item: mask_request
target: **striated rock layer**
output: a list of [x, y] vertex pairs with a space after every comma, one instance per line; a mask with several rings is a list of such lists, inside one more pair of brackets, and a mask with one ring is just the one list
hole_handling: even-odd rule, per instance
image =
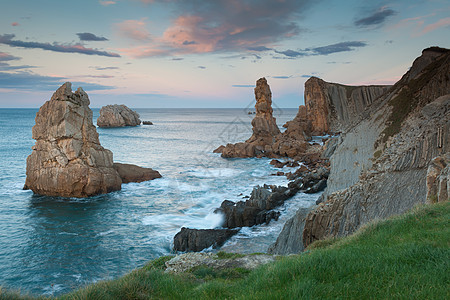
[[[316, 240], [331, 236], [341, 236], [351, 234], [362, 225], [374, 219], [384, 218], [405, 212], [416, 204], [425, 202], [427, 197], [427, 171], [433, 158], [444, 155], [450, 148], [450, 76], [450, 50], [438, 48], [429, 48], [422, 51], [422, 56], [416, 59], [411, 68], [384, 96], [371, 106], [370, 114], [358, 122], [342, 135], [331, 158], [331, 171], [327, 188], [324, 194], [324, 201], [307, 216], [303, 233], [303, 244], [306, 246]], [[444, 178], [443, 167], [437, 171], [432, 170], [428, 173], [429, 187], [429, 199], [433, 189], [432, 178]], [[440, 180], [434, 182], [445, 182]]]
[[446, 201], [450, 201], [450, 151], [444, 154], [433, 159], [428, 167], [426, 180], [427, 188], [427, 194], [426, 198], [428, 203], [433, 203]]
[[114, 104], [116, 105], [111, 105], [103, 106], [100, 111], [100, 115], [96, 122], [99, 127], [116, 127], [133, 126], [137, 126], [141, 124], [141, 122], [139, 114], [131, 109], [124, 105], [120, 105]]
[[89, 107], [90, 102], [87, 94], [80, 88], [73, 94], [71, 88], [71, 83], [67, 82], [58, 89], [49, 100], [41, 107], [36, 116], [36, 123], [32, 130], [32, 136], [36, 141], [31, 154], [27, 159], [26, 178], [25, 188], [31, 189], [35, 193], [43, 195], [71, 197], [83, 197], [120, 190], [122, 181], [119, 175], [113, 167], [113, 156], [112, 152], [104, 148], [100, 144], [97, 132], [92, 122], [92, 112]]
[[313, 135], [319, 135], [342, 132], [354, 123], [358, 121], [364, 116], [363, 112], [366, 110], [367, 106], [378, 100], [391, 86], [350, 86], [334, 83], [330, 83], [316, 77], [312, 77], [305, 82], [305, 90], [304, 94], [305, 104], [307, 111], [307, 118], [311, 121]]

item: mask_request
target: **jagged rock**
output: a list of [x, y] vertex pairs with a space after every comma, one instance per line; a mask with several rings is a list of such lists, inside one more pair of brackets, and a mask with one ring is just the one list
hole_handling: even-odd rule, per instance
[[25, 188], [31, 189], [35, 193], [43, 195], [70, 197], [85, 197], [122, 189], [120, 176], [113, 167], [113, 153], [100, 145], [96, 129], [92, 122], [92, 112], [89, 106], [90, 102], [87, 94], [80, 88], [73, 94], [71, 88], [71, 83], [66, 81], [40, 109], [36, 115], [36, 123], [32, 130], [36, 143], [31, 154], [27, 159], [26, 179]]
[[147, 181], [152, 180], [158, 178], [162, 178], [159, 172], [150, 168], [145, 168], [130, 164], [114, 163], [113, 166], [118, 173], [122, 181], [122, 183], [139, 182]]
[[302, 237], [303, 237], [303, 231], [306, 218], [307, 214], [311, 211], [311, 208], [301, 208], [297, 210], [296, 215], [289, 219], [285, 224], [275, 243], [270, 246], [268, 250], [269, 255], [270, 254], [284, 255], [291, 254], [296, 254], [302, 252], [304, 249]]
[[178, 255], [165, 263], [166, 267], [165, 273], [180, 273], [189, 271], [196, 267], [201, 266], [211, 268], [215, 270], [233, 269], [235, 268], [254, 269], [263, 264], [275, 261], [276, 257], [274, 256], [263, 254], [255, 254], [244, 256], [245, 257], [239, 256], [232, 258], [222, 258], [213, 253], [188, 253], [184, 254]]
[[431, 161], [427, 171], [426, 183], [427, 185], [427, 193], [426, 195], [427, 203], [434, 203], [438, 202], [449, 201], [450, 191], [450, 152], [448, 152], [443, 155], [436, 157]]
[[105, 127], [109, 128], [113, 127], [136, 126], [140, 125], [141, 121], [139, 118], [139, 114], [131, 109], [124, 105], [118, 105], [114, 104], [116, 105], [111, 105], [103, 106], [100, 111], [100, 115], [97, 120], [97, 127]]
[[432, 159], [450, 151], [450, 124], [449, 120], [450, 104], [450, 50], [430, 48], [423, 51], [422, 58], [417, 59], [410, 70], [382, 97], [373, 103], [362, 119], [340, 137], [340, 141], [331, 157], [331, 171], [323, 202], [308, 215], [303, 234], [303, 241], [306, 246], [315, 240], [330, 236], [341, 236], [351, 234], [364, 224], [375, 219], [381, 219], [407, 211], [415, 205], [426, 201], [427, 187], [426, 183], [427, 169]]
[[154, 124], [150, 121], [143, 121], [142, 124], [145, 125], [152, 125]]
[[174, 244], [173, 251], [192, 252], [198, 252], [210, 247], [216, 249], [220, 247], [231, 237], [239, 232], [239, 230], [225, 229], [191, 229], [182, 227], [180, 231], [175, 235], [174, 240]]
[[269, 186], [265, 185], [261, 187], [259, 186], [254, 188], [249, 199], [245, 201], [234, 202], [227, 200], [223, 201], [220, 208], [216, 211], [225, 214], [225, 220], [223, 226], [227, 228], [246, 227], [250, 227], [259, 224], [268, 223], [273, 219], [277, 220], [280, 214], [279, 212], [272, 210], [275, 208], [283, 204], [285, 200], [293, 196], [296, 193], [285, 187]]
[[274, 137], [281, 133], [276, 123], [276, 119], [273, 117], [272, 102], [272, 94], [265, 78], [260, 78], [256, 84], [255, 90], [256, 105], [255, 103], [256, 114], [252, 122], [252, 126], [253, 134], [247, 141], [234, 144], [228, 144], [225, 146], [221, 146], [213, 151], [216, 153], [222, 153], [222, 157], [228, 158], [239, 157], [244, 158], [249, 157], [262, 156], [266, 149], [265, 146], [270, 146], [274, 141]]
[[378, 101], [379, 97], [385, 93], [391, 86], [348, 86], [334, 83], [330, 83], [316, 77], [312, 77], [305, 82], [304, 98], [307, 111], [307, 118], [312, 122], [312, 135], [322, 135], [344, 131], [355, 122], [359, 120], [368, 106], [374, 102]]

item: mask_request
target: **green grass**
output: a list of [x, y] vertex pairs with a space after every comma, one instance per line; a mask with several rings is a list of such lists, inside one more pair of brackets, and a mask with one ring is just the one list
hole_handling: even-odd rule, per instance
[[[101, 282], [60, 297], [57, 299], [248, 299], [450, 299], [450, 202], [446, 202], [419, 207], [406, 214], [388, 220], [375, 222], [365, 226], [352, 236], [315, 242], [301, 255], [287, 256], [252, 271], [237, 268], [226, 270], [214, 270], [201, 266], [181, 275], [163, 274], [164, 263], [171, 257], [161, 258], [150, 263], [144, 267], [116, 280]], [[6, 296], [0, 292], [0, 299]], [[16, 299], [25, 299], [16, 295]]]

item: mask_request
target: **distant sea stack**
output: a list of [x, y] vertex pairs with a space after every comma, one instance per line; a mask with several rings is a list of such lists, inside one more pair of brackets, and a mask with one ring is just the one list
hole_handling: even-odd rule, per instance
[[65, 82], [40, 109], [36, 116], [36, 123], [32, 130], [32, 136], [36, 141], [32, 153], [28, 156], [27, 160], [25, 189], [30, 189], [37, 194], [51, 196], [74, 197], [85, 197], [120, 190], [122, 182], [141, 181], [162, 177], [159, 173], [147, 168], [139, 168], [139, 174], [133, 174], [132, 178], [127, 174], [136, 169], [134, 165], [123, 165], [117, 166], [113, 162], [113, 155], [111, 151], [104, 148], [100, 145], [98, 134], [92, 120], [93, 114], [89, 107], [90, 101], [87, 94], [80, 88], [73, 94], [70, 82]]
[[100, 115], [98, 119], [97, 118], [97, 123], [98, 127], [111, 128], [115, 127], [136, 126], [140, 125], [141, 123], [140, 117], [138, 113], [132, 110], [124, 105], [120, 105], [114, 104], [116, 105], [111, 105], [103, 106], [100, 111]]

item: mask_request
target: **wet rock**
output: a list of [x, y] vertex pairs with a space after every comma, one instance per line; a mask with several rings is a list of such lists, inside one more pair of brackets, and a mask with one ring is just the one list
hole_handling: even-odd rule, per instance
[[109, 128], [113, 127], [136, 126], [140, 125], [141, 121], [139, 118], [139, 114], [131, 109], [124, 105], [118, 105], [114, 104], [116, 105], [111, 105], [103, 106], [100, 111], [100, 115], [97, 121], [97, 127], [104, 127]]
[[114, 163], [113, 166], [118, 173], [122, 180], [122, 183], [136, 182], [140, 182], [152, 180], [158, 178], [162, 178], [159, 172], [150, 168], [147, 168], [136, 166], [137, 165], [118, 163]]
[[143, 121], [142, 124], [145, 125], [152, 125], [154, 124], [150, 121]]
[[191, 229], [183, 227], [174, 237], [174, 251], [191, 252], [197, 252], [201, 251], [210, 247], [216, 249], [220, 247], [231, 237], [239, 232], [239, 230], [223, 229]]

